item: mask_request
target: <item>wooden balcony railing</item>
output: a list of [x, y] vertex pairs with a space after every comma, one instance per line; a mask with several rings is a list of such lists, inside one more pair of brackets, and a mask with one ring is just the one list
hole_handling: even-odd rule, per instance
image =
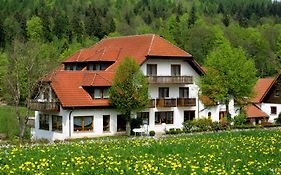
[[147, 79], [148, 77], [148, 82], [152, 84], [163, 84], [167, 83], [174, 84], [192, 84], [193, 82], [193, 77], [191, 76], [148, 76]]
[[155, 99], [150, 99], [148, 104], [147, 107], [150, 108], [155, 108]]
[[177, 98], [177, 106], [180, 107], [195, 106], [196, 106], [196, 98]]
[[28, 105], [29, 109], [37, 111], [44, 111], [59, 112], [60, 110], [60, 106], [59, 102], [41, 102], [37, 100], [29, 100]]
[[176, 99], [174, 98], [170, 99], [156, 99], [156, 106], [159, 107], [176, 107], [177, 103], [176, 105]]

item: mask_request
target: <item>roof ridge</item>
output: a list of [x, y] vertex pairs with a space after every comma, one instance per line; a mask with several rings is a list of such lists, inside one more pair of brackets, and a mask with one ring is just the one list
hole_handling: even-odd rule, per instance
[[100, 41], [105, 40], [115, 39], [122, 38], [131, 38], [135, 37], [148, 36], [152, 35], [152, 36], [156, 34], [150, 33], [148, 34], [139, 34], [133, 35], [119, 36], [104, 38]]
[[181, 50], [185, 53], [190, 56], [193, 56], [191, 54], [180, 48], [174, 44], [169, 41], [170, 40], [165, 39], [162, 37], [158, 35], [157, 36], [161, 39], [165, 41], [163, 42], [166, 42], [170, 44], [170, 45], [175, 47], [180, 50]]
[[91, 87], [92, 86], [96, 77], [97, 73], [95, 73], [93, 79], [91, 83]]
[[[100, 72], [95, 73], [98, 74], [98, 75], [109, 83], [110, 83], [110, 81], [101, 75], [100, 76]], [[112, 73], [110, 72], [105, 72], [108, 73]]]
[[147, 55], [151, 54], [150, 53], [153, 42], [154, 42], [155, 34], [154, 34], [151, 40], [151, 42], [149, 47], [148, 54]]

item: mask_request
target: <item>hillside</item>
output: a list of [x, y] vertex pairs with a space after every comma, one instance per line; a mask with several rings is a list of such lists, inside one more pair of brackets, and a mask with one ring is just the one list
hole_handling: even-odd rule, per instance
[[165, 0], [137, 0], [133, 1], [127, 0], [110, 0], [106, 1], [92, 0], [53, 0], [49, 1], [39, 0], [24, 0], [20, 1], [14, 0], [3, 0], [0, 5], [0, 81], [0, 96], [6, 97], [4, 90], [7, 83], [7, 75], [13, 62], [12, 55], [15, 55], [15, 43], [19, 42], [23, 43], [34, 42], [39, 43], [38, 49], [40, 57], [43, 61], [37, 63], [47, 62], [48, 66], [42, 65], [45, 71], [49, 71], [53, 69], [67, 56], [83, 47], [87, 47], [106, 37], [150, 33], [156, 33], [190, 53], [194, 56], [199, 63], [203, 64], [209, 52], [214, 48], [216, 43], [222, 38], [228, 39], [234, 47], [242, 47], [249, 58], [254, 60], [257, 70], [257, 76], [261, 77], [274, 75], [280, 69], [281, 49], [281, 2], [266, 0], [239, 0], [235, 1], [223, 0], [195, 0], [191, 1]]

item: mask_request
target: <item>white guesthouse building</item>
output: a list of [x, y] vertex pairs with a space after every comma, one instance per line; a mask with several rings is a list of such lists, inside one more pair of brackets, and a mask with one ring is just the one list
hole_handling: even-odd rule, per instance
[[[65, 60], [62, 65], [54, 72], [46, 76], [42, 81], [42, 86], [39, 90], [39, 95], [35, 97], [30, 103], [31, 108], [35, 110], [35, 127], [33, 131], [34, 140], [42, 138], [53, 140], [61, 140], [71, 138], [76, 138], [105, 136], [123, 134], [125, 130], [125, 122], [120, 113], [110, 106], [108, 91], [111, 85], [115, 70], [123, 59], [127, 56], [135, 58], [141, 69], [148, 79], [149, 83], [149, 92], [151, 100], [146, 110], [137, 113], [135, 117], [140, 117], [148, 123], [148, 130], [153, 130], [157, 132], [164, 132], [164, 125], [165, 129], [174, 128], [182, 128], [182, 123], [187, 120], [202, 117], [210, 117], [214, 121], [218, 121], [225, 115], [225, 105], [218, 105], [210, 107], [205, 107], [199, 99], [199, 88], [196, 82], [204, 72], [201, 67], [190, 54], [173, 45], [158, 35], [148, 34], [104, 39], [89, 48], [82, 49]], [[235, 108], [232, 100], [230, 103], [230, 113], [233, 117], [238, 114], [239, 110]]]

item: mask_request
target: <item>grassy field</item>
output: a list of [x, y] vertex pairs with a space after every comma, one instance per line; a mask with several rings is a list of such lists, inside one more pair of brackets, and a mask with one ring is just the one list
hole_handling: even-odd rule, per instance
[[0, 133], [4, 133], [11, 137], [18, 134], [18, 129], [17, 131], [18, 126], [17, 125], [17, 121], [15, 117], [15, 111], [13, 107], [12, 106], [2, 105], [0, 107]]
[[50, 145], [39, 145], [18, 147], [16, 146], [8, 148], [4, 147], [0, 148], [0, 174], [240, 174], [281, 174], [281, 130], [271, 131], [264, 130], [262, 131], [253, 131], [221, 133], [189, 136], [171, 136], [159, 139], [125, 138], [108, 138], [62, 143]]
[[[18, 122], [15, 116], [15, 108], [12, 106], [4, 105], [0, 105], [0, 133], [5, 133], [10, 138], [8, 139], [13, 139], [13, 137], [17, 136], [19, 132], [18, 128]], [[24, 107], [20, 107], [20, 110], [21, 114], [25, 114], [27, 109]], [[29, 116], [33, 116], [34, 114], [34, 112], [30, 111]]]

